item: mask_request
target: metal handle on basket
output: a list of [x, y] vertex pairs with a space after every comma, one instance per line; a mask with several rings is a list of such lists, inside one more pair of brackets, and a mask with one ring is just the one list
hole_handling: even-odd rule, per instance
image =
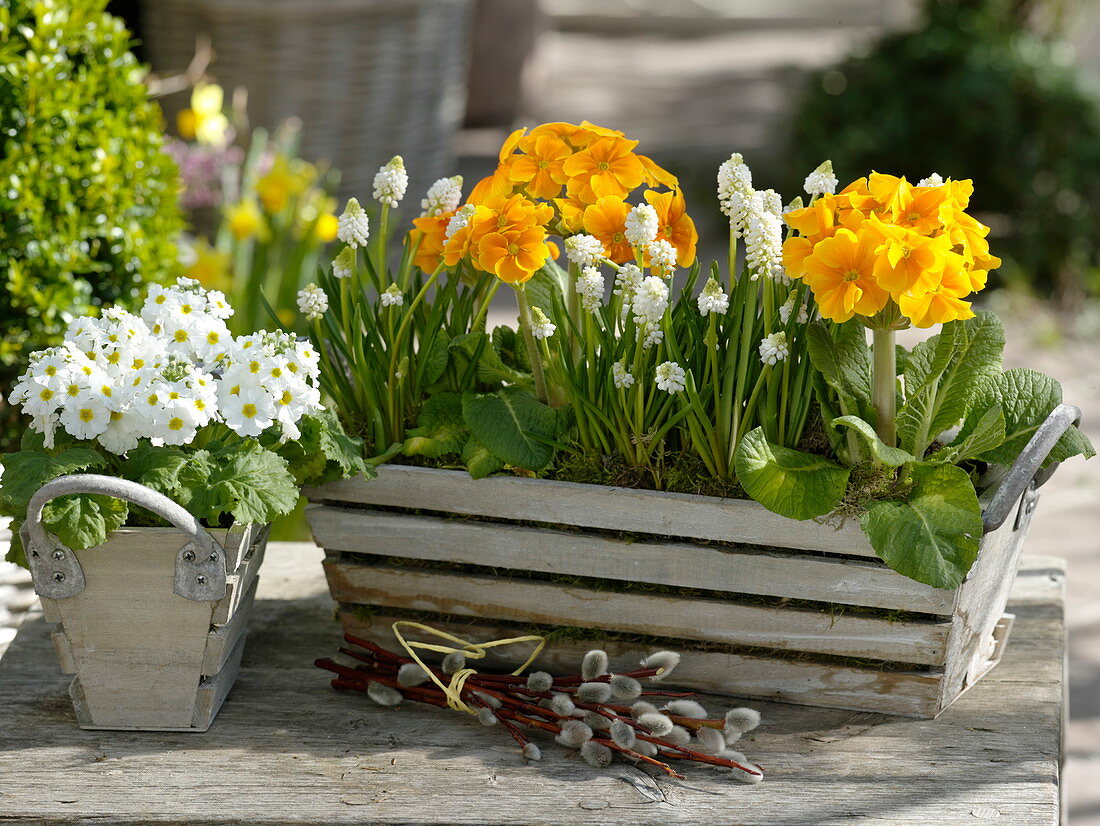
[[217, 601], [226, 594], [225, 551], [189, 511], [167, 497], [143, 485], [128, 480], [94, 474], [76, 474], [59, 477], [47, 483], [37, 490], [29, 502], [26, 519], [20, 533], [35, 586], [40, 596], [61, 600], [79, 594], [85, 587], [84, 573], [75, 554], [54, 535], [46, 531], [41, 520], [44, 506], [54, 498], [75, 494], [98, 494], [124, 500], [148, 510], [169, 521], [191, 540], [177, 552], [173, 591], [178, 595], [194, 601]]
[[1059, 404], [1037, 429], [1004, 478], [983, 514], [984, 529], [986, 533], [994, 531], [1006, 521], [1024, 493], [1039, 487], [1047, 481], [1053, 473], [1054, 467], [1043, 469], [1042, 465], [1058, 441], [1070, 426], [1078, 424], [1081, 418], [1081, 410], [1074, 405]]

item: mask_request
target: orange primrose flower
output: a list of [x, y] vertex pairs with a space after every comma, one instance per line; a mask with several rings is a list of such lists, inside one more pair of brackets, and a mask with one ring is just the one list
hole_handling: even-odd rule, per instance
[[695, 260], [696, 248], [699, 236], [693, 221], [687, 214], [685, 200], [681, 191], [677, 189], [669, 192], [659, 192], [648, 189], [644, 194], [645, 199], [656, 211], [658, 218], [658, 239], [666, 240], [677, 249], [677, 262], [680, 267], [690, 267]]
[[513, 284], [528, 281], [537, 270], [543, 266], [550, 255], [550, 250], [546, 243], [545, 229], [536, 226], [525, 229], [489, 233], [479, 242], [475, 266], [492, 273], [506, 283]]
[[805, 281], [813, 292], [822, 316], [837, 322], [847, 321], [855, 315], [872, 316], [884, 307], [889, 299], [889, 294], [879, 286], [874, 277], [876, 239], [865, 233], [861, 236], [845, 228], [840, 228], [833, 236], [816, 243], [812, 254], [805, 259]]
[[600, 240], [606, 250], [608, 258], [617, 263], [623, 263], [633, 260], [634, 254], [625, 234], [627, 215], [631, 207], [621, 198], [608, 196], [600, 198], [596, 203], [585, 207], [583, 218], [583, 227], [585, 231]]
[[638, 142], [619, 138], [609, 137], [598, 140], [582, 151], [572, 155], [564, 161], [563, 170], [569, 178], [569, 195], [578, 198], [586, 203], [593, 203], [600, 198], [607, 196], [622, 197], [640, 185], [646, 172], [639, 158], [632, 151]]
[[515, 156], [508, 170], [510, 182], [524, 185], [527, 196], [542, 199], [552, 199], [557, 197], [568, 179], [562, 168], [564, 159], [572, 155], [572, 150], [561, 138], [548, 134], [523, 138], [519, 143], [522, 154]]
[[930, 238], [907, 228], [883, 223], [877, 215], [871, 215], [869, 229], [880, 236], [880, 242], [876, 248], [875, 277], [882, 288], [895, 295], [910, 291], [921, 292], [928, 289], [938, 281], [946, 253], [951, 250], [951, 239], [945, 235]]
[[916, 327], [925, 328], [955, 320], [960, 320], [974, 317], [970, 302], [960, 300], [972, 291], [971, 277], [967, 272], [965, 258], [950, 252], [940, 272], [938, 283], [929, 290], [922, 292], [908, 292], [898, 296], [897, 300], [902, 313], [909, 318]]
[[409, 232], [409, 243], [417, 245], [413, 263], [424, 272], [431, 273], [436, 269], [442, 259], [446, 235], [446, 230], [450, 220], [456, 214], [452, 211], [443, 213], [437, 216], [424, 216], [413, 219], [414, 229]]

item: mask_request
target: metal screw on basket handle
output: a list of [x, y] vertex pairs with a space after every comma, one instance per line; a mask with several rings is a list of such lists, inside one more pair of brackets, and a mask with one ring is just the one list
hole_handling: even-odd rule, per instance
[[[989, 533], [998, 528], [1009, 518], [1021, 499], [1045, 483], [1053, 473], [1055, 466], [1043, 468], [1043, 464], [1058, 441], [1070, 426], [1078, 424], [1081, 418], [1081, 410], [1073, 405], [1059, 404], [1037, 429], [1004, 478], [983, 514], [984, 532]], [[1033, 495], [1019, 506], [1028, 511], [1022, 517], [1028, 518], [1033, 502]]]
[[54, 498], [75, 494], [98, 494], [124, 500], [148, 510], [165, 519], [187, 535], [189, 540], [177, 553], [173, 591], [178, 595], [194, 601], [216, 601], [224, 597], [226, 590], [225, 552], [222, 547], [187, 510], [160, 493], [137, 483], [122, 479], [94, 474], [76, 474], [57, 478], [39, 488], [28, 504], [27, 517], [20, 532], [35, 587], [40, 596], [55, 599], [69, 598], [80, 593], [85, 587], [84, 573], [75, 554], [54, 535], [46, 531], [41, 520], [43, 507]]

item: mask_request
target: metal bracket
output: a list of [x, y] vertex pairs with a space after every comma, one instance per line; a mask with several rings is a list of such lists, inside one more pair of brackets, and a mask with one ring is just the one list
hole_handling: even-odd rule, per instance
[[173, 589], [175, 594], [194, 601], [216, 601], [222, 598], [226, 591], [226, 580], [224, 552], [216, 548], [201, 550], [192, 542], [183, 546], [177, 554]]
[[85, 577], [81, 566], [74, 552], [68, 548], [52, 533], [45, 532], [45, 544], [32, 544], [28, 527], [25, 523], [20, 530], [20, 535], [35, 589], [39, 596], [50, 599], [65, 599], [75, 596], [85, 589]]

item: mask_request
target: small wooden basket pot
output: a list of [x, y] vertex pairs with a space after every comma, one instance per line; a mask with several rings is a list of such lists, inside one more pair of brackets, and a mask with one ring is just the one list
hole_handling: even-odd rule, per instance
[[[1039, 428], [1010, 471], [982, 497], [984, 532], [976, 562], [960, 588], [944, 591], [910, 580], [884, 566], [853, 519], [838, 530], [777, 515], [752, 501], [504, 476], [473, 480], [465, 472], [383, 465], [376, 480], [346, 479], [309, 491], [308, 518], [317, 543], [326, 549], [325, 572], [346, 631], [382, 643], [391, 643], [393, 620], [411, 617], [478, 642], [533, 631], [553, 636], [537, 667], [554, 672], [573, 666], [589, 647], [606, 649], [614, 672], [630, 669], [648, 652], [662, 647], [692, 653], [676, 671], [677, 686], [803, 704], [934, 718], [999, 662], [1013, 618], [1003, 613], [1039, 488], [1055, 469], [1041, 465], [1060, 436], [1081, 414], [1077, 408], [1062, 404]], [[517, 666], [507, 654], [490, 657], [491, 665]]]
[[[180, 505], [141, 484], [106, 476], [84, 474], [59, 477], [40, 488], [31, 500], [21, 535], [32, 576], [47, 621], [59, 624], [52, 637], [63, 672], [75, 675], [69, 689], [78, 723], [84, 729], [179, 731], [206, 732], [236, 679], [269, 528], [251, 525], [226, 530], [220, 542]], [[169, 521], [175, 528], [130, 528], [113, 531], [101, 546], [74, 552], [45, 530], [41, 521], [43, 505], [56, 497], [80, 493], [106, 495], [136, 504]]]

